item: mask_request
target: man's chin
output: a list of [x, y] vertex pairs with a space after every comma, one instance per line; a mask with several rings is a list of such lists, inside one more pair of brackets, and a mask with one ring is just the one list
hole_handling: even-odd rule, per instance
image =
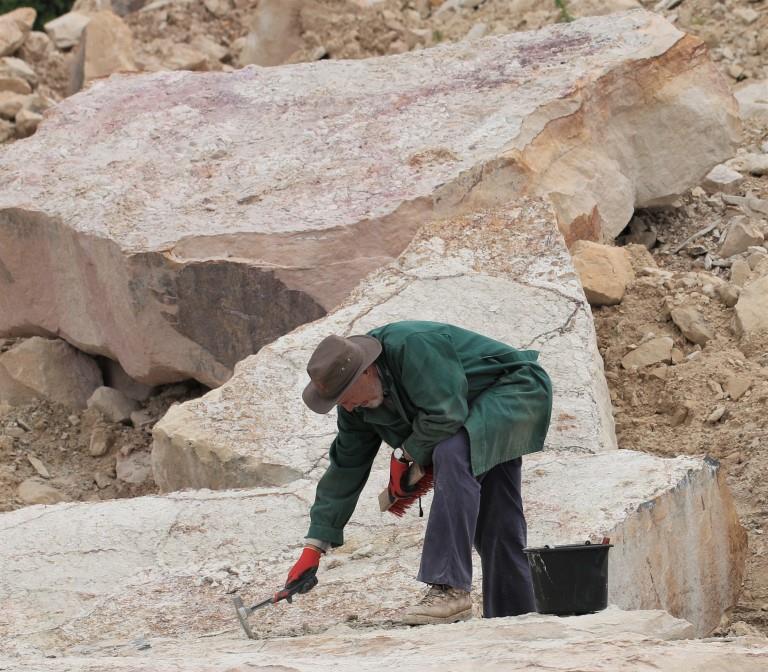
[[369, 409], [373, 409], [377, 408], [382, 405], [383, 401], [383, 394], [382, 396], [370, 401], [365, 404], [364, 403], [364, 407]]

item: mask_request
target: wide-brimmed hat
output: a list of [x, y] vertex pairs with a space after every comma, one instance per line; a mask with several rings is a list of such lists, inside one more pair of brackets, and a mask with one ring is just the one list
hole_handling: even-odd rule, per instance
[[304, 390], [302, 396], [305, 403], [310, 409], [319, 414], [328, 413], [368, 366], [372, 364], [382, 351], [382, 347], [379, 341], [371, 336], [361, 335], [346, 337], [331, 335], [322, 340], [313, 353], [307, 365], [307, 371], [311, 380]]

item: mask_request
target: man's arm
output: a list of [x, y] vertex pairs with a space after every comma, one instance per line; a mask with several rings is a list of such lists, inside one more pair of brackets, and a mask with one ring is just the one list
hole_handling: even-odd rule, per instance
[[[310, 511], [310, 527], [306, 537], [307, 543], [327, 551], [327, 545], [334, 547], [343, 545], [343, 530], [355, 509], [360, 494], [369, 476], [374, 459], [381, 443], [379, 435], [354, 412], [350, 413], [338, 407], [338, 434], [329, 451], [330, 464], [318, 483], [316, 491], [315, 501]], [[326, 543], [321, 546], [317, 541]]]
[[468, 384], [464, 370], [448, 335], [415, 333], [407, 338], [402, 352], [400, 378], [404, 391], [419, 410], [412, 423], [412, 433], [403, 443], [403, 448], [418, 464], [425, 465], [431, 464], [433, 447], [441, 441], [457, 433], [468, 417], [468, 406], [467, 402]]

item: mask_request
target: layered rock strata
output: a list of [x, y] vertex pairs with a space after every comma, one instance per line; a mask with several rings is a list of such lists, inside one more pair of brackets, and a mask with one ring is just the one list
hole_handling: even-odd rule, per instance
[[[255, 642], [217, 638], [192, 641], [143, 639], [115, 640], [92, 652], [56, 659], [35, 659], [36, 672], [187, 672], [244, 672], [255, 669], [271, 672], [377, 672], [383, 668], [401, 665], [404, 650], [414, 668], [428, 672], [455, 670], [522, 672], [589, 670], [609, 670], [613, 672], [636, 672], [643, 667], [658, 672], [679, 672], [686, 669], [701, 672], [763, 672], [768, 661], [768, 641], [758, 636], [731, 637], [719, 640], [688, 639], [687, 624], [660, 612], [624, 612], [612, 608], [599, 614], [562, 619], [532, 615], [512, 619], [476, 620], [460, 624], [408, 629], [357, 629], [354, 623], [337, 626], [321, 634]], [[7, 672], [29, 672], [29, 661], [0, 657], [0, 663]]]
[[[29, 507], [0, 515], [0, 603], [0, 655], [26, 655], [107, 652], [119, 642], [170, 637], [191, 640], [224, 632], [229, 639], [241, 637], [230, 599], [238, 591], [249, 604], [265, 598], [283, 583], [297, 552], [315, 485], [311, 479], [302, 479], [282, 488], [257, 488], [247, 491], [193, 492], [106, 502]], [[597, 455], [576, 455], [567, 452], [541, 453], [525, 459], [523, 484], [531, 545], [574, 543], [610, 535], [609, 601], [628, 609], [661, 608], [691, 620], [695, 634], [705, 634], [717, 625], [722, 611], [733, 604], [743, 570], [745, 539], [718, 468], [698, 458], [662, 459], [628, 450]], [[322, 632], [345, 621], [367, 629], [391, 626], [403, 606], [417, 599], [424, 586], [415, 581], [426, 520], [412, 510], [403, 520], [378, 512], [377, 495], [388, 478], [388, 455], [381, 451], [348, 529], [346, 543], [323, 559], [319, 586], [290, 607], [283, 605], [259, 612], [252, 620], [254, 631], [262, 638]], [[475, 569], [475, 611], [479, 613], [480, 575]]]
[[190, 377], [212, 386], [226, 381], [235, 363], [299, 324], [315, 319], [338, 304], [362, 277], [398, 256], [424, 221], [503, 203], [524, 193], [545, 196], [555, 207], [559, 226], [568, 238], [610, 238], [624, 227], [634, 208], [666, 202], [701, 180], [711, 167], [730, 157], [737, 126], [736, 103], [700, 43], [654, 14], [639, 11], [581, 20], [533, 33], [521, 33], [365, 61], [332, 61], [229, 73], [165, 72], [139, 76], [114, 76], [59, 104], [31, 140], [11, 146], [0, 159], [0, 335], [55, 334], [86, 351], [116, 359], [133, 378], [150, 385]]
[[[612, 672], [636, 672], [639, 660], [656, 672], [676, 672], [692, 668], [700, 672], [764, 672], [766, 661], [766, 643], [761, 639], [747, 637], [731, 638], [722, 641], [702, 640], [667, 641], [653, 632], [647, 636], [626, 630], [625, 619], [636, 616], [622, 613], [608, 629], [595, 628], [597, 634], [592, 635], [592, 625], [584, 623], [586, 616], [575, 620], [564, 629], [553, 618], [527, 623], [521, 628], [495, 628], [488, 624], [438, 626], [424, 637], [419, 630], [359, 632], [348, 626], [320, 639], [310, 636], [292, 640], [288, 645], [282, 641], [263, 642], [259, 649], [258, 660], [270, 672], [378, 672], [382, 664], [397, 665], [402, 658], [402, 648], [407, 646], [412, 660], [425, 672], [442, 672], [445, 668], [490, 672], [500, 669], [510, 672], [545, 670], [586, 670], [595, 662]], [[71, 658], [41, 661], [36, 668], [39, 672], [69, 672], [74, 664], [79, 672], [245, 672], [254, 666], [253, 644], [218, 643], [214, 645], [166, 643], [161, 657], [123, 657]], [[28, 672], [26, 665], [0, 659], [8, 672]], [[477, 658], [477, 647], [488, 647], [492, 654]], [[285, 655], [292, 655], [292, 663], [286, 664]], [[655, 619], [655, 613], [640, 618]], [[124, 650], [131, 651], [130, 646], [121, 644]], [[192, 660], [182, 657], [188, 652]]]
[[[638, 672], [638, 664], [658, 672], [677, 672], [692, 669], [702, 672], [763, 672], [768, 656], [768, 640], [754, 635], [715, 640], [691, 640], [689, 624], [658, 611], [627, 612], [612, 608], [597, 614], [569, 618], [535, 615], [420, 628], [358, 629], [353, 622], [333, 627], [323, 633], [255, 642], [231, 639], [233, 635], [193, 640], [159, 639], [119, 639], [58, 659], [36, 659], [33, 664], [38, 672], [167, 672], [238, 672], [253, 669], [286, 672], [358, 672], [376, 672], [384, 666], [398, 666], [405, 650], [416, 669], [430, 672], [467, 669], [489, 672], [501, 669], [513, 672], [588, 670], [606, 669], [615, 672]], [[0, 657], [0, 663], [7, 672], [28, 672], [29, 660]]]
[[424, 226], [400, 258], [360, 284], [344, 304], [326, 317], [282, 337], [239, 364], [233, 377], [224, 385], [199, 399], [171, 408], [154, 430], [153, 463], [156, 483], [165, 491], [189, 487], [218, 489], [262, 485], [281, 485], [306, 475], [317, 476], [316, 467], [335, 433], [335, 412], [323, 417], [305, 408], [300, 394], [308, 379], [304, 369], [315, 346], [328, 334], [359, 334], [386, 323], [406, 319], [422, 319], [454, 323], [523, 349], [536, 349], [554, 384], [554, 405], [547, 447], [596, 452], [616, 449], [610, 401], [597, 348], [591, 314], [551, 208], [541, 201], [532, 200]]

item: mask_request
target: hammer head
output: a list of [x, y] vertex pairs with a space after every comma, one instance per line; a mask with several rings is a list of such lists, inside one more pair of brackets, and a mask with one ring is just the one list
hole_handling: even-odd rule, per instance
[[245, 606], [242, 600], [239, 596], [236, 596], [232, 599], [234, 604], [238, 618], [242, 627], [249, 639], [255, 639], [255, 637], [248, 622], [248, 617], [252, 611]]

